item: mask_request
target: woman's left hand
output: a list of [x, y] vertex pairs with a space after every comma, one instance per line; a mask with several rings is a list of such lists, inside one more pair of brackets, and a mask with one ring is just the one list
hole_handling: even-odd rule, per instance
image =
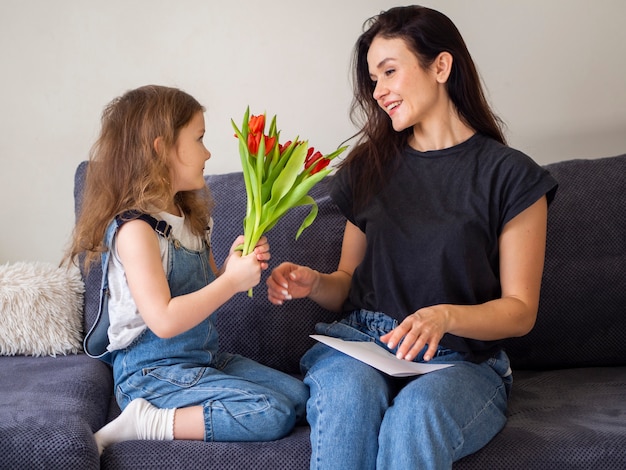
[[447, 327], [450, 310], [450, 305], [436, 305], [429, 307], [423, 308], [410, 315], [406, 318], [394, 329], [380, 338], [391, 350], [400, 343], [396, 355], [398, 358], [410, 361], [414, 359], [427, 344], [428, 348], [424, 355], [424, 360], [428, 361], [433, 358], [437, 350], [440, 340], [447, 331]]

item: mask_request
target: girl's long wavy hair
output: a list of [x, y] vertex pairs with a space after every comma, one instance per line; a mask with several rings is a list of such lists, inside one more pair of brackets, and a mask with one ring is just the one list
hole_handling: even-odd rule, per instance
[[367, 55], [374, 38], [379, 36], [388, 39], [401, 38], [417, 57], [421, 67], [426, 70], [442, 51], [449, 52], [453, 58], [452, 69], [446, 85], [447, 92], [461, 119], [477, 132], [493, 138], [501, 143], [505, 143], [501, 120], [493, 113], [486, 99], [478, 72], [462, 37], [453, 22], [445, 15], [435, 10], [420, 6], [394, 7], [367, 20], [364, 25], [365, 30], [356, 43], [353, 56], [353, 78], [354, 96], [351, 107], [351, 120], [360, 130], [356, 135], [357, 143], [346, 159], [339, 165], [348, 169], [354, 195], [355, 208], [362, 207], [383, 185], [395, 168], [412, 132], [412, 127], [397, 133], [393, 128], [390, 118], [373, 97], [375, 84], [370, 77]]
[[[204, 107], [190, 95], [178, 89], [154, 85], [150, 85], [128, 91], [108, 104], [102, 114], [100, 135], [91, 150], [85, 180], [82, 204], [66, 259], [73, 262], [79, 254], [84, 253], [86, 268], [106, 247], [102, 244], [106, 228], [115, 216], [128, 211], [147, 213], [166, 210], [173, 197], [183, 212], [194, 233], [203, 234], [209, 220], [213, 204], [208, 188], [197, 191], [183, 191], [172, 195], [170, 166], [168, 160], [168, 152], [174, 147], [181, 129], [187, 125], [196, 113], [204, 111]], [[158, 151], [155, 147], [155, 140], [160, 137], [162, 141]]]

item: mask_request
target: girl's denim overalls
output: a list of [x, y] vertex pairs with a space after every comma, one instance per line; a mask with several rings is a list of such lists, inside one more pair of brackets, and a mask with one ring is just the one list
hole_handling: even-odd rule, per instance
[[[193, 328], [172, 338], [159, 338], [147, 328], [127, 349], [108, 352], [102, 349], [104, 343], [108, 344], [108, 338], [101, 338], [108, 325], [108, 310], [106, 298], [108, 291], [107, 278], [109, 251], [102, 258], [103, 274], [100, 311], [97, 322], [85, 338], [85, 349], [92, 355], [97, 356], [113, 365], [116, 399], [122, 409], [133, 399], [143, 397], [159, 408], [203, 407], [205, 426], [205, 441], [257, 441], [278, 439], [289, 433], [296, 421], [304, 417], [308, 388], [297, 379], [238, 355], [218, 352], [218, 337], [213, 314]], [[209, 263], [209, 243], [200, 251], [188, 250], [170, 237], [170, 226], [149, 216], [136, 214], [133, 218], [139, 218], [149, 223], [158, 234], [168, 239], [169, 253], [166, 274], [172, 297], [188, 294], [204, 287], [215, 279]], [[116, 217], [107, 230], [106, 239], [109, 250], [115, 233], [129, 217]]]

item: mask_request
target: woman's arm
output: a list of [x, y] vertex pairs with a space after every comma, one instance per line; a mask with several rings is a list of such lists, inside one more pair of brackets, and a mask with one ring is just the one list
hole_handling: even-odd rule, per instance
[[525, 335], [533, 328], [536, 320], [544, 262], [547, 224], [547, 198], [542, 198], [508, 222], [505, 226], [499, 240], [500, 258], [500, 278], [502, 293], [500, 298], [483, 304], [471, 306], [451, 305], [437, 305], [421, 309], [409, 316], [394, 330], [380, 338], [392, 348], [402, 340], [397, 356], [411, 361], [427, 343], [429, 347], [424, 357], [426, 361], [433, 357], [440, 340], [445, 333], [485, 341]]
[[340, 311], [348, 294], [353, 273], [358, 264], [362, 261], [365, 252], [366, 242], [365, 234], [357, 227], [348, 221], [345, 228], [339, 265], [335, 272], [328, 274], [321, 273], [310, 268], [290, 263], [283, 263], [274, 269], [267, 281], [268, 291], [268, 299], [273, 303], [279, 305], [285, 301], [295, 298], [309, 297], [321, 306], [332, 311]]
[[245, 291], [259, 283], [263, 263], [269, 259], [269, 248], [267, 244], [257, 247], [254, 252], [247, 256], [241, 256], [240, 252], [234, 251], [234, 247], [242, 242], [239, 238], [234, 243], [222, 274], [215, 280], [202, 289], [182, 296], [172, 297], [162, 265], [158, 239], [151, 227], [142, 221], [137, 220], [125, 223], [120, 229], [117, 236], [117, 250], [125, 272], [129, 288], [138, 309], [144, 321], [153, 333], [162, 338], [168, 338], [184, 332], [197, 325], [227, 301], [236, 293]]

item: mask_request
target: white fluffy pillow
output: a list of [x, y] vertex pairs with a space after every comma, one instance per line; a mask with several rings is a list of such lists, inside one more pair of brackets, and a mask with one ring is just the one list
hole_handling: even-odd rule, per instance
[[37, 356], [76, 353], [82, 351], [82, 323], [84, 284], [77, 268], [62, 268], [46, 263], [17, 262], [13, 264], [0, 265], [0, 355], [28, 355]]

